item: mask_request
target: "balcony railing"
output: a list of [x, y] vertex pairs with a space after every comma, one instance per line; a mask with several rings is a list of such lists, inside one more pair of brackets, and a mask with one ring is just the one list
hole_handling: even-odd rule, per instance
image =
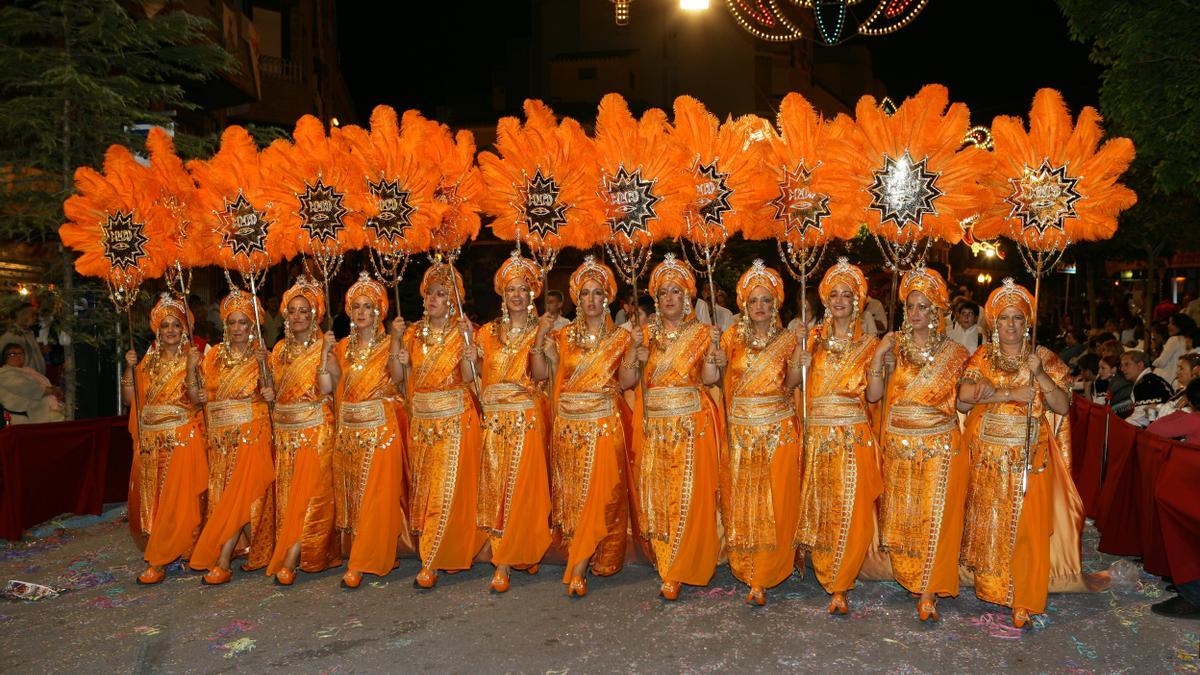
[[264, 77], [298, 83], [303, 81], [303, 73], [299, 63], [286, 59], [264, 55], [260, 57], [260, 64], [261, 72]]

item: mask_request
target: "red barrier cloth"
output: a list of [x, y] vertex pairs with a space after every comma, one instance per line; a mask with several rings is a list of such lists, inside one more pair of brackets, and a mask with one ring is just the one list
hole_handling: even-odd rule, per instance
[[122, 416], [89, 419], [58, 423], [10, 426], [0, 431], [0, 539], [19, 540], [25, 529], [63, 513], [99, 515], [104, 503], [125, 501], [132, 458], [132, 443], [127, 426], [127, 418]]
[[[1105, 437], [1106, 437], [1105, 421], [1111, 414], [1107, 406], [1089, 402], [1081, 397], [1076, 396], [1072, 405], [1070, 419], [1072, 435], [1072, 476], [1084, 506], [1086, 516], [1095, 520], [1098, 516]], [[1123, 423], [1115, 416], [1111, 416], [1110, 425]]]
[[1155, 501], [1155, 484], [1173, 446], [1179, 445], [1171, 440], [1143, 431], [1139, 431], [1135, 445], [1135, 450], [1140, 483], [1136, 488], [1138, 504], [1139, 525], [1138, 530], [1141, 540], [1141, 547], [1144, 569], [1149, 573], [1161, 576], [1168, 576], [1170, 571], [1158, 521], [1158, 510]]
[[1166, 558], [1169, 562], [1170, 575], [1176, 584], [1187, 583], [1200, 579], [1200, 488], [1200, 448], [1176, 443], [1172, 448], [1164, 469], [1159, 472], [1155, 492], [1161, 535]]
[[1135, 442], [1140, 430], [1125, 422], [1113, 420], [1110, 424], [1109, 435], [1107, 472], [1100, 492], [1096, 523], [1101, 535], [1098, 549], [1103, 552], [1118, 555], [1140, 556], [1143, 552], [1139, 528], [1141, 524], [1138, 494], [1141, 489], [1139, 468], [1135, 452]]

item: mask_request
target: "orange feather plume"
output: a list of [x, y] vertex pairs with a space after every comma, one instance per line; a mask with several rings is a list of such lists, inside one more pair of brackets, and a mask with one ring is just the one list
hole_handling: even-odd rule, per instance
[[130, 301], [143, 280], [160, 277], [173, 258], [175, 219], [171, 211], [160, 201], [156, 182], [150, 178], [148, 169], [139, 164], [127, 148], [115, 144], [106, 151], [102, 174], [85, 166], [75, 171], [75, 194], [65, 201], [64, 210], [67, 221], [58, 229], [63, 244], [81, 254], [74, 266], [82, 275], [103, 278], [109, 285], [115, 301]]
[[524, 106], [526, 120], [524, 125], [515, 117], [502, 117], [497, 126], [496, 153], [481, 152], [478, 159], [486, 190], [482, 203], [483, 210], [495, 217], [491, 227], [496, 236], [506, 241], [523, 240], [534, 250], [557, 251], [564, 247], [588, 249], [604, 241], [595, 225], [604, 220], [604, 205], [595, 189], [599, 181], [599, 167], [594, 145], [577, 122], [569, 118], [558, 121], [550, 108], [540, 101], [526, 100]]
[[608, 94], [599, 103], [594, 139], [600, 162], [601, 176], [598, 187], [605, 206], [607, 229], [602, 238], [624, 249], [649, 245], [661, 239], [677, 238], [684, 233], [683, 210], [692, 199], [694, 189], [687, 174], [679, 169], [684, 163], [678, 144], [672, 143], [668, 135], [669, 126], [665, 113], [658, 109], [647, 110], [639, 121], [633, 117], [624, 98], [617, 94]]
[[195, 182], [182, 160], [176, 153], [172, 137], [164, 130], [157, 127], [150, 129], [146, 144], [149, 157], [150, 176], [157, 184], [160, 201], [174, 214], [176, 230], [175, 240], [176, 248], [174, 262], [184, 269], [203, 267], [211, 263], [216, 243], [213, 230], [204, 224], [205, 218], [198, 208]]
[[958, 243], [962, 235], [961, 221], [977, 215], [985, 193], [978, 180], [991, 169], [992, 160], [987, 152], [972, 145], [962, 147], [970, 125], [968, 108], [962, 103], [949, 104], [948, 90], [944, 86], [933, 84], [922, 88], [918, 94], [906, 100], [889, 116], [872, 96], [862, 96], [857, 105], [855, 123], [847, 141], [831, 160], [849, 183], [871, 197], [864, 217], [868, 230], [882, 238], [899, 243], [907, 243], [927, 237]]
[[211, 261], [225, 269], [250, 274], [264, 270], [288, 256], [295, 255], [295, 241], [286, 239], [278, 223], [281, 208], [272, 200], [275, 194], [274, 177], [264, 165], [256, 143], [245, 129], [239, 126], [230, 126], [223, 132], [219, 151], [208, 160], [194, 160], [186, 163], [197, 184], [196, 203], [199, 222], [212, 229], [216, 244], [212, 249]]
[[411, 128], [417, 140], [418, 161], [436, 169], [439, 175], [438, 185], [435, 189], [435, 198], [447, 207], [432, 234], [432, 246], [439, 251], [454, 254], [468, 241], [477, 238], [481, 225], [480, 212], [484, 189], [483, 177], [475, 163], [476, 148], [473, 135], [470, 131], [462, 130], [453, 136], [447, 126], [425, 118], [415, 109], [404, 112], [401, 124], [406, 133]]
[[350, 152], [348, 162], [358, 178], [347, 183], [347, 203], [364, 217], [364, 237], [366, 245], [382, 253], [412, 253], [428, 250], [432, 232], [440, 223], [447, 206], [434, 198], [440, 175], [436, 167], [421, 161], [419, 133], [413, 128], [401, 129], [395, 110], [388, 106], [377, 106], [372, 112], [369, 131], [356, 126], [348, 126], [333, 130], [333, 136], [339, 136]]
[[684, 237], [698, 244], [713, 245], [724, 242], [728, 237], [745, 229], [754, 231], [771, 218], [767, 202], [771, 198], [773, 186], [770, 177], [757, 170], [758, 158], [746, 149], [754, 132], [761, 134], [761, 120], [750, 117], [727, 121], [723, 124], [699, 101], [689, 96], [679, 96], [674, 101], [674, 120], [670, 135], [671, 141], [677, 145], [691, 190], [684, 211]]
[[1108, 239], [1116, 232], [1118, 213], [1136, 204], [1137, 194], [1117, 181], [1135, 157], [1132, 140], [1118, 137], [1102, 142], [1101, 115], [1094, 108], [1084, 107], [1074, 123], [1060, 93], [1052, 89], [1040, 89], [1035, 96], [1030, 114], [1028, 132], [1021, 118], [1003, 116], [995, 118], [992, 128], [995, 162], [994, 168], [984, 179], [990, 206], [973, 229], [975, 236], [984, 239], [1003, 235], [1030, 249], [1039, 251], [1060, 250], [1072, 241]]

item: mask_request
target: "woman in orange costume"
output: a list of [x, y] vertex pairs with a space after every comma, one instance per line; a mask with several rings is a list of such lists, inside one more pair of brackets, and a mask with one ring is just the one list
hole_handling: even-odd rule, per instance
[[819, 294], [826, 311], [819, 333], [809, 339], [809, 349], [800, 355], [801, 364], [812, 368], [807, 382], [808, 410], [797, 544], [808, 553], [818, 581], [832, 597], [827, 611], [832, 614], [848, 614], [848, 593], [853, 588], [874, 534], [874, 502], [883, 489], [876, 457], [875, 438], [867, 416], [866, 401], [868, 390], [874, 387], [876, 396], [881, 395], [883, 386], [883, 357], [876, 338], [863, 334], [860, 316], [867, 300], [867, 282], [860, 269], [841, 258], [826, 273], [819, 286]]
[[340, 564], [340, 541], [336, 535], [332, 469], [334, 430], [332, 394], [340, 372], [330, 354], [336, 342], [331, 332], [321, 335], [319, 325], [325, 312], [322, 290], [302, 275], [283, 295], [280, 310], [285, 322], [285, 338], [276, 344], [270, 359], [277, 400], [274, 408], [276, 535], [275, 549], [266, 571], [280, 585], [292, 585], [297, 567], [308, 572], [318, 572]]
[[569, 291], [577, 313], [572, 324], [552, 333], [548, 317], [540, 321], [532, 362], [534, 378], [543, 379], [554, 373], [553, 393], [556, 406], [552, 434], [553, 524], [568, 552], [562, 581], [568, 585], [568, 596], [586, 596], [588, 565], [593, 573], [605, 577], [621, 570], [625, 558], [629, 508], [625, 474], [629, 421], [621, 391], [638, 382], [633, 339], [628, 330], [614, 327], [608, 312], [608, 303], [617, 296], [616, 278], [609, 267], [589, 256], [570, 276]]
[[957, 596], [959, 587], [959, 555], [970, 458], [962, 449], [956, 405], [958, 386], [968, 355], [965, 349], [945, 336], [945, 323], [949, 308], [948, 287], [937, 272], [921, 267], [903, 274], [899, 293], [905, 304], [903, 323], [899, 334], [890, 333], [881, 340], [879, 349], [899, 354], [886, 386], [885, 418], [882, 439], [884, 491], [880, 503], [881, 550], [889, 554], [895, 580], [911, 592], [919, 595], [917, 615], [921, 621], [940, 618], [935, 606], [938, 596]]
[[725, 391], [730, 400], [726, 411], [729, 433], [722, 464], [723, 521], [731, 571], [739, 579], [751, 587], [746, 602], [761, 606], [766, 602], [765, 588], [776, 586], [791, 575], [795, 561], [794, 535], [799, 515], [801, 428], [788, 393], [801, 382], [800, 356], [804, 347], [795, 332], [783, 330], [777, 312], [784, 299], [783, 279], [757, 259], [739, 280], [736, 290], [742, 320], [725, 331], [720, 345], [729, 362], [725, 372]]
[[[975, 594], [982, 600], [1011, 607], [1014, 627], [1027, 626], [1030, 615], [1044, 612], [1050, 575], [1053, 510], [1054, 453], [1059, 452], [1047, 412], [1065, 416], [1069, 406], [1068, 384], [1069, 370], [1057, 356], [1043, 346], [1030, 353], [1029, 323], [1034, 311], [1033, 297], [1009, 278], [991, 293], [983, 311], [988, 325], [993, 326], [992, 341], [969, 359], [959, 391], [959, 410], [968, 411], [963, 437], [970, 454], [971, 468], [961, 560], [974, 574]], [[1033, 404], [1032, 425], [1026, 425], [1030, 400]], [[1026, 454], [1027, 429], [1033, 441]]]
[[395, 567], [399, 540], [406, 525], [403, 511], [405, 446], [402, 425], [402, 405], [397, 384], [404, 378], [400, 338], [403, 333], [403, 320], [399, 316], [393, 321], [391, 339], [385, 334], [383, 323], [388, 311], [387, 291], [382, 285], [363, 272], [346, 293], [345, 304], [352, 326], [350, 335], [338, 343], [333, 352], [340, 375], [337, 397], [338, 425], [333, 458], [334, 493], [337, 510], [337, 527], [349, 541], [348, 565], [342, 579], [343, 586], [352, 589], [360, 587], [363, 573], [385, 576]]
[[408, 327], [403, 340], [401, 358], [406, 367], [406, 386], [411, 400], [411, 423], [409, 432], [410, 518], [412, 535], [419, 537], [418, 551], [422, 567], [414, 582], [420, 588], [432, 588], [437, 582], [437, 570], [459, 571], [469, 569], [487, 538], [475, 525], [479, 475], [480, 419], [470, 383], [475, 374], [464, 337], [471, 327], [454, 300], [464, 295], [460, 273], [444, 263], [435, 263], [427, 270], [420, 287], [424, 302], [425, 315], [419, 323]]
[[[231, 562], [236, 544], [243, 536], [250, 544], [245, 571], [259, 569], [267, 564], [273, 548], [274, 538], [272, 439], [268, 404], [275, 399], [272, 385], [259, 379], [265, 367], [266, 352], [256, 338], [255, 318], [264, 314], [256, 298], [235, 288], [221, 303], [220, 312], [225, 328], [224, 341], [206, 352], [204, 366], [205, 390], [198, 393], [199, 400], [206, 404], [209, 446], [208, 520], [197, 542], [189, 564], [193, 569], [208, 570], [202, 581], [211, 585], [226, 583], [232, 579]], [[188, 383], [189, 393], [199, 387], [193, 377]]]
[[475, 335], [482, 392], [481, 466], [476, 522], [480, 530], [489, 536], [494, 574], [488, 588], [499, 593], [508, 591], [512, 566], [534, 575], [551, 541], [549, 520], [550, 502], [545, 445], [549, 428], [549, 406], [545, 395], [535, 386], [531, 372], [531, 360], [539, 327], [534, 300], [541, 292], [540, 268], [515, 251], [494, 274], [494, 289], [502, 298], [502, 317], [479, 328]]
[[718, 346], [719, 329], [697, 322], [692, 305], [697, 286], [690, 270], [669, 253], [650, 275], [649, 290], [657, 309], [653, 324], [644, 328], [636, 358], [645, 364], [646, 392], [634, 416], [635, 478], [640, 536], [649, 542], [661, 583], [660, 594], [667, 600], [677, 600], [682, 584], [706, 585], [714, 572], [721, 546], [717, 528], [718, 442], [722, 429], [719, 410], [703, 388], [717, 383], [725, 359]]
[[[203, 419], [197, 407], [199, 400], [189, 397], [187, 389], [188, 373], [196, 369], [198, 356], [189, 339], [187, 327], [191, 324], [191, 315], [182, 302], [165, 292], [150, 312], [150, 327], [156, 338], [140, 365], [133, 350], [126, 353], [126, 374], [121, 380], [124, 399], [141, 403], [131, 414], [136, 449], [129, 484], [129, 524], [135, 540], [144, 545], [144, 557], [149, 566], [136, 580], [142, 584], [155, 584], [163, 581], [167, 564], [190, 553], [201, 525], [203, 497], [207, 488], [208, 472]], [[135, 398], [134, 377], [141, 396]]]

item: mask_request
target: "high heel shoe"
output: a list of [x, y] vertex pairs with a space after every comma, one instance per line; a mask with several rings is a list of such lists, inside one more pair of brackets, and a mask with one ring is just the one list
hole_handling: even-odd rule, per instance
[[848, 615], [848, 602], [846, 592], [835, 592], [827, 609], [828, 613], [834, 615], [840, 614], [843, 615]]
[[918, 601], [918, 617], [921, 622], [925, 622], [931, 619], [934, 621], [940, 621], [940, 616], [936, 607], [936, 600], [922, 600]]
[[749, 593], [746, 597], [745, 600], [747, 604], [755, 605], [760, 607], [765, 605], [765, 592], [763, 588], [759, 586], [752, 586]]
[[424, 589], [432, 588], [437, 582], [437, 573], [428, 567], [422, 567], [418, 574], [414, 580], [414, 586]]
[[1030, 623], [1030, 615], [1027, 609], [1021, 608], [1014, 608], [1012, 615], [1013, 626], [1019, 629], [1024, 628]]
[[570, 581], [567, 589], [568, 597], [573, 597], [572, 596], [581, 598], [586, 596], [587, 592], [587, 583], [586, 578], [578, 576], [573, 576]]
[[504, 593], [508, 591], [510, 587], [510, 577], [497, 570], [494, 574], [489, 584], [489, 589], [497, 593]]
[[154, 566], [150, 566], [137, 577], [137, 583], [143, 585], [152, 585], [160, 583], [165, 579], [165, 571], [162, 567]]
[[536, 563], [527, 567], [526, 567], [521, 570], [530, 575], [535, 575], [539, 572], [540, 568], [540, 563]]
[[664, 580], [660, 587], [660, 596], [669, 601], [674, 601], [678, 599], [680, 592], [681, 586], [680, 582], [668, 580]]
[[275, 575], [275, 581], [277, 585], [284, 586], [290, 586], [294, 583], [296, 576], [294, 569], [290, 569], [285, 567], [278, 570]]
[[356, 589], [361, 585], [362, 577], [362, 573], [351, 569], [346, 571], [342, 578], [341, 584], [348, 589]]
[[231, 580], [232, 576], [231, 570], [219, 567], [212, 567], [202, 578], [202, 583], [209, 586], [219, 585], [227, 583]]

